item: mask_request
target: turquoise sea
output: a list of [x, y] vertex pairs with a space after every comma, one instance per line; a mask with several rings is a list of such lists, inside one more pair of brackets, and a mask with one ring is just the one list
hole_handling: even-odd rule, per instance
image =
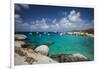
[[28, 37], [27, 40], [28, 42], [32, 43], [32, 42], [37, 44], [37, 46], [41, 45], [47, 42], [47, 41], [51, 41], [55, 43], [53, 44], [49, 46], [48, 46], [50, 50], [49, 51], [50, 56], [51, 55], [62, 54], [72, 54], [79, 53], [85, 56], [90, 60], [93, 60], [94, 58], [94, 38], [93, 37], [85, 36], [80, 36], [70, 35], [64, 34], [66, 35], [60, 35], [60, 33], [48, 32], [49, 33], [40, 32], [36, 33], [38, 32], [34, 32], [30, 34], [28, 33], [30, 32], [22, 32], [19, 34], [23, 34], [27, 36]]

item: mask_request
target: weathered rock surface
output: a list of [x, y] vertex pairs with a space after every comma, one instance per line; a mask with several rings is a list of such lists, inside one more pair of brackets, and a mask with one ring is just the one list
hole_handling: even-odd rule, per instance
[[14, 45], [15, 43], [15, 47], [20, 47], [26, 43], [23, 41], [15, 41]]
[[47, 45], [41, 45], [39, 46], [33, 51], [41, 53], [42, 54], [47, 56], [49, 51], [49, 49]]
[[15, 34], [15, 39], [18, 40], [23, 40], [27, 38], [28, 37], [22, 34]]
[[57, 63], [57, 62], [47, 56], [40, 54], [42, 53], [36, 52], [32, 49], [28, 48], [24, 48], [16, 47], [15, 50], [15, 65], [19, 65], [30, 64], [39, 64], [43, 63], [41, 64], [46, 63]]
[[28, 65], [28, 63], [24, 61], [26, 60], [23, 58], [26, 58], [19, 55], [20, 54], [15, 53], [14, 56], [15, 57], [14, 60], [14, 65]]
[[51, 58], [54, 58], [59, 60], [59, 62], [73, 62], [84, 61], [88, 61], [88, 58], [81, 54], [59, 54], [57, 55], [52, 55]]

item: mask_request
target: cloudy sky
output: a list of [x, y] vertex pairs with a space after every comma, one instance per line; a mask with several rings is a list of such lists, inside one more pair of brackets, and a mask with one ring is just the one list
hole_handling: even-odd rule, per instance
[[53, 32], [57, 31], [58, 32], [62, 32], [69, 31], [78, 30], [93, 29], [94, 21], [94, 9], [92, 8], [88, 8], [72, 7], [68, 7], [54, 6], [50, 6], [36, 5], [20, 4], [15, 4], [15, 13], [14, 17], [15, 21], [15, 31], [18, 32], [33, 32], [37, 31], [42, 32], [46, 31], [49, 32]]

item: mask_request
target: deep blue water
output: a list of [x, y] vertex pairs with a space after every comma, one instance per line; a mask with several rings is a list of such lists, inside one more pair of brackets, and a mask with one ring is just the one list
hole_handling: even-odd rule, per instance
[[73, 54], [78, 53], [82, 54], [88, 58], [89, 60], [93, 60], [94, 58], [94, 38], [92, 37], [86, 36], [82, 36], [68, 35], [67, 34], [65, 35], [60, 36], [60, 33], [55, 33], [51, 32], [44, 34], [46, 33], [40, 32], [39, 33], [33, 32], [32, 35], [27, 32], [23, 32], [19, 34], [24, 34], [29, 38], [27, 40], [30, 42], [35, 42], [38, 46], [43, 44], [47, 42], [48, 41], [56, 42], [50, 46], [49, 45], [50, 52], [49, 50], [49, 54], [53, 55], [60, 54]]

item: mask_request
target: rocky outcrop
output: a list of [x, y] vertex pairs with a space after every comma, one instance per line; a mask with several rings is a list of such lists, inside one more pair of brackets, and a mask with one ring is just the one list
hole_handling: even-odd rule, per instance
[[28, 37], [22, 34], [15, 34], [15, 40], [24, 40]]
[[72, 56], [79, 58], [81, 59], [79, 60], [83, 60], [83, 61], [88, 59], [88, 58], [81, 54], [77, 53], [76, 54], [72, 54]]
[[[43, 63], [41, 64], [46, 63], [57, 63], [57, 62], [47, 56], [48, 54], [49, 49], [47, 45], [41, 45], [36, 48], [35, 49], [36, 45], [35, 43], [29, 43], [26, 41], [25, 40], [27, 37], [24, 35], [20, 34], [16, 34], [15, 37], [15, 52], [14, 57], [15, 55], [14, 62], [15, 60], [15, 65], [24, 65], [28, 64], [26, 65], [31, 64], [39, 64]], [[35, 50], [32, 48], [34, 45]]]
[[23, 48], [30, 48], [35, 49], [38, 45], [36, 43], [32, 42], [24, 41], [26, 43], [20, 46]]
[[15, 34], [15, 43], [14, 41], [15, 47], [22, 47], [20, 46], [25, 45], [25, 41], [22, 40], [24, 40], [28, 37], [22, 34]]
[[51, 58], [54, 58], [59, 60], [59, 62], [73, 62], [84, 61], [88, 61], [88, 58], [81, 54], [59, 54], [57, 55], [52, 55]]
[[14, 42], [16, 48], [17, 47], [22, 47], [20, 46], [25, 45], [25, 42], [23, 41], [17, 41], [17, 40]]
[[30, 57], [26, 57], [25, 59], [25, 63], [26, 62], [29, 64], [31, 64], [36, 61], [34, 58]]
[[47, 56], [49, 51], [49, 49], [47, 45], [41, 45], [39, 46], [33, 51], [41, 53], [42, 54]]
[[[57, 63], [57, 62], [47, 56], [40, 54], [42, 53], [36, 52], [32, 49], [28, 48], [24, 48], [16, 47], [15, 50], [15, 64], [19, 65], [30, 64], [39, 64], [43, 63], [41, 64], [46, 63]], [[20, 61], [20, 59], [21, 59], [21, 60]], [[16, 62], [16, 60], [17, 60], [17, 61]], [[21, 62], [21, 63], [20, 64], [20, 62]]]
[[26, 50], [20, 47], [15, 47], [15, 53], [20, 54], [18, 55], [23, 56], [27, 55], [28, 54], [24, 51]]
[[16, 53], [14, 53], [14, 65], [28, 65], [27, 61], [26, 63], [25, 61], [25, 57], [23, 57]]

